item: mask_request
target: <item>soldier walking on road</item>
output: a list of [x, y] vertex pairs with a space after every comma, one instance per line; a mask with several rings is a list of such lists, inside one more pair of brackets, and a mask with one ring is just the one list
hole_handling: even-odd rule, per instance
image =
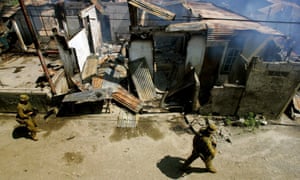
[[39, 132], [37, 125], [34, 118], [36, 116], [36, 112], [29, 101], [29, 96], [25, 94], [21, 94], [23, 95], [20, 95], [20, 100], [17, 106], [17, 114], [16, 119], [17, 117], [17, 122], [21, 124], [21, 125], [25, 125], [26, 127], [30, 132], [29, 131], [31, 138], [35, 141], [39, 140], [36, 137], [36, 133]]
[[205, 128], [200, 129], [198, 133], [194, 135], [193, 144], [193, 149], [192, 153], [184, 163], [182, 167], [182, 170], [187, 170], [187, 169], [192, 162], [199, 157], [202, 159], [205, 164], [206, 168], [208, 172], [216, 173], [216, 169], [212, 166], [212, 161], [215, 156], [217, 152], [216, 147], [216, 143], [213, 139], [212, 135], [216, 130], [217, 129], [215, 125], [214, 124], [210, 124]]

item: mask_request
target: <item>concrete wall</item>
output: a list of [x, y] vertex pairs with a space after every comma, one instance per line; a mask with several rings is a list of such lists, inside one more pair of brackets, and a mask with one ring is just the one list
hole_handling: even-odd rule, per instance
[[216, 86], [212, 89], [211, 93], [212, 97], [212, 112], [217, 114], [224, 115], [235, 115], [239, 105], [240, 99], [245, 88], [244, 86], [240, 86], [232, 84], [225, 84], [222, 86]]
[[238, 111], [238, 115], [242, 116], [248, 113], [248, 112], [261, 113], [268, 118], [278, 119], [281, 114], [284, 110], [294, 94], [296, 88], [300, 82], [300, 64], [298, 63], [287, 62], [273, 63], [269, 63], [263, 62], [254, 58], [252, 66], [249, 67], [250, 72], [248, 78], [245, 91], [240, 103], [240, 106]]
[[25, 89], [18, 88], [20, 89], [13, 88], [11, 89], [0, 89], [0, 112], [3, 113], [15, 113], [17, 112], [16, 108], [19, 101], [19, 98], [20, 94], [28, 94], [30, 97], [30, 101], [33, 106], [39, 110], [39, 112], [43, 113], [47, 112], [48, 106], [50, 102], [51, 94], [50, 90], [45, 89], [41, 90], [36, 88], [34, 89], [27, 88]]

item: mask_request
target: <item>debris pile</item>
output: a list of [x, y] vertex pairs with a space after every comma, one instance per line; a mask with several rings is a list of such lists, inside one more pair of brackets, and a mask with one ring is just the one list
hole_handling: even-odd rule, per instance
[[77, 92], [73, 92], [65, 96], [62, 102], [65, 103], [70, 103], [72, 102], [76, 104], [92, 102], [97, 102], [104, 101], [103, 105], [106, 106], [104, 113], [107, 112], [111, 112], [110, 105], [112, 101], [133, 113], [140, 113], [143, 107], [143, 103], [135, 94], [130, 92], [129, 85], [130, 80], [128, 74], [128, 59], [121, 55], [121, 45], [110, 45], [108, 46], [104, 46], [102, 52], [103, 54], [100, 56], [95, 55], [89, 56], [85, 62], [81, 75], [76, 74], [72, 79], [78, 90]]

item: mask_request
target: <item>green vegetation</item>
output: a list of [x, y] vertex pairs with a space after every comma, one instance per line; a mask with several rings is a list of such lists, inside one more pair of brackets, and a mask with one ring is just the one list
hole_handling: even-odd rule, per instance
[[254, 128], [258, 128], [260, 124], [260, 122], [255, 119], [255, 115], [256, 116], [253, 112], [249, 112], [245, 117], [245, 121], [243, 123], [244, 127], [251, 128], [249, 129], [254, 130]]
[[231, 118], [227, 117], [226, 119], [225, 117], [224, 123], [227, 127], [228, 126], [232, 125], [232, 121]]
[[235, 118], [229, 116], [223, 119], [223, 121], [225, 126], [238, 126], [246, 128], [251, 130], [252, 132], [255, 128], [259, 128], [261, 122], [258, 120], [257, 119], [256, 114], [252, 112], [249, 112], [242, 118], [238, 120], [235, 120]]

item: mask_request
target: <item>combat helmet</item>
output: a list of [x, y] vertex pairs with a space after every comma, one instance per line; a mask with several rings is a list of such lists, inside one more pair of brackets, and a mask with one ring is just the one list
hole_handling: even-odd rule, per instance
[[28, 101], [29, 100], [29, 96], [25, 94], [21, 94], [20, 97], [20, 101]]

